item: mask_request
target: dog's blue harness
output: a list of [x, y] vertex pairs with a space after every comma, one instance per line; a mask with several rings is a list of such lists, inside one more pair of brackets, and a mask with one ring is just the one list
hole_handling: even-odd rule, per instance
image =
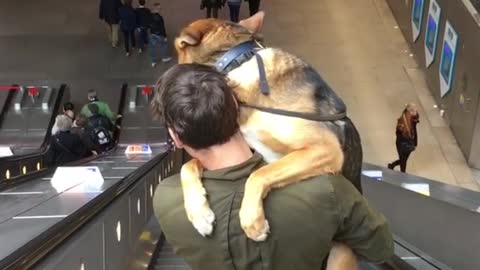
[[[259, 56], [258, 51], [265, 48], [260, 43], [254, 40], [244, 42], [232, 48], [219, 58], [215, 64], [216, 70], [224, 74], [226, 74], [236, 68], [237, 68], [255, 56], [256, 57], [259, 73], [260, 89], [263, 95], [270, 95], [270, 88], [267, 80], [264, 62], [260, 55]], [[300, 118], [313, 121], [335, 121], [344, 119], [347, 116], [345, 112], [329, 115], [322, 115], [310, 113], [303, 113], [284, 110], [264, 107], [243, 103], [240, 103], [241, 106], [256, 109], [264, 112], [281, 115]]]

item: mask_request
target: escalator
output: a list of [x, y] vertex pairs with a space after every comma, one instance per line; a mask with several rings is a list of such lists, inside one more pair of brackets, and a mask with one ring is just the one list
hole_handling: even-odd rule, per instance
[[[15, 150], [22, 149], [23, 142], [18, 149], [13, 147], [17, 140], [29, 140], [36, 141], [40, 145], [35, 144], [35, 151], [21, 155], [16, 155], [4, 157], [0, 157], [0, 188], [6, 180], [10, 180], [19, 177], [36, 173], [45, 169], [44, 167], [43, 156], [47, 149], [51, 134], [51, 130], [54, 124], [56, 115], [61, 109], [62, 103], [68, 95], [68, 86], [64, 84], [57, 89], [52, 89], [50, 95], [55, 97], [53, 100], [49, 100], [44, 91], [43, 96], [50, 105], [48, 110], [42, 114], [43, 121], [39, 121], [44, 124], [43, 131], [38, 131], [37, 139], [26, 136], [16, 135], [16, 133], [5, 127], [8, 125], [12, 126], [14, 122], [18, 121], [22, 114], [16, 114], [14, 108], [22, 99], [23, 94], [17, 93], [21, 89], [17, 87], [10, 91], [10, 96], [6, 102], [2, 111], [2, 115], [0, 119], [0, 144], [6, 145], [12, 148], [18, 153], [28, 151], [25, 149], [18, 151]], [[39, 108], [28, 108], [24, 110], [29, 112], [37, 110]], [[27, 131], [33, 129], [26, 127]], [[43, 118], [47, 118], [48, 114], [48, 122]], [[11, 138], [12, 136], [17, 138], [13, 140]], [[41, 135], [41, 142], [38, 142]], [[29, 115], [26, 111], [24, 115]], [[12, 118], [12, 113], [14, 117]]]
[[[93, 159], [83, 161], [79, 165], [98, 168], [104, 179], [100, 182], [85, 182], [59, 187], [52, 183], [53, 169], [23, 184], [18, 184], [0, 192], [0, 202], [3, 206], [0, 211], [0, 241], [10, 244], [0, 246], [0, 269], [160, 269], [165, 270], [190, 269], [181, 258], [177, 257], [164, 238], [154, 216], [152, 203], [154, 191], [160, 180], [178, 172], [186, 159], [182, 151], [168, 151], [165, 144], [165, 138], [160, 136], [165, 130], [134, 128], [119, 133], [119, 146], [107, 155]], [[480, 220], [469, 210], [480, 204], [480, 198], [463, 190], [416, 177], [399, 174], [373, 165], [365, 164], [363, 180], [365, 195], [369, 201], [386, 216], [395, 234], [395, 257], [389, 262], [382, 265], [376, 265], [360, 262], [360, 270], [452, 269], [445, 265], [455, 265], [456, 261], [446, 260], [442, 252], [459, 249], [465, 255], [469, 249], [474, 253], [479, 243], [473, 233]], [[151, 121], [147, 108], [128, 112], [123, 110], [123, 126], [142, 125], [137, 119], [143, 119], [144, 123]], [[128, 143], [141, 143], [144, 138], [150, 138], [151, 154], [126, 154]], [[437, 221], [441, 216], [438, 211], [451, 211], [451, 215], [460, 220], [442, 224]], [[442, 232], [451, 231], [454, 226], [458, 241], [447, 244], [442, 239], [449, 236]], [[424, 189], [415, 190], [411, 184], [428, 185], [430, 193], [426, 197]], [[478, 269], [470, 267], [471, 261], [453, 269]], [[124, 85], [123, 89], [125, 104], [131, 95], [126, 94], [129, 88]], [[151, 132], [156, 135], [142, 134], [141, 139], [134, 139], [142, 130], [146, 133]], [[146, 108], [149, 103], [147, 98], [140, 106]], [[428, 217], [426, 213], [435, 213], [434, 217]], [[412, 202], [423, 206], [414, 208]], [[403, 202], [392, 206], [392, 201]], [[438, 201], [443, 197], [451, 200]], [[465, 220], [471, 225], [466, 227]], [[463, 225], [463, 232], [458, 231]]]
[[[17, 185], [33, 179], [37, 179], [42, 176], [49, 173], [49, 169], [45, 163], [45, 155], [48, 149], [51, 135], [51, 130], [54, 124], [57, 113], [52, 113], [51, 119], [48, 125], [47, 131], [41, 146], [36, 152], [28, 154], [11, 156], [11, 157], [0, 158], [0, 191]], [[59, 89], [55, 103], [53, 111], [58, 112], [60, 111], [62, 102], [65, 96], [69, 96], [69, 89], [67, 85], [62, 85]], [[127, 85], [124, 83], [121, 87], [118, 110], [117, 114], [121, 114], [124, 112]], [[120, 130], [116, 129], [113, 137], [117, 144]], [[115, 124], [121, 128], [122, 119], [120, 117]], [[92, 158], [88, 158], [84, 160], [89, 160]], [[76, 165], [79, 162], [75, 162]]]
[[[54, 123], [56, 115], [61, 111], [62, 104], [68, 97], [67, 85], [62, 85], [58, 88], [47, 86], [9, 86], [9, 95], [3, 107], [0, 119], [0, 145], [9, 146], [14, 155], [20, 155], [33, 154], [42, 151], [45, 147], [50, 135], [49, 132]], [[3, 88], [8, 90], [8, 87]]]

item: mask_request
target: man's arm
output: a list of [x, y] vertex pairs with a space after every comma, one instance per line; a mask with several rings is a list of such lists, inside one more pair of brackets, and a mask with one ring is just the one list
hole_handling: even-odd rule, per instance
[[107, 117], [114, 123], [116, 119], [116, 117], [112, 111], [111, 110], [108, 104], [104, 102], [102, 102], [102, 107], [104, 115]]
[[381, 263], [389, 259], [393, 254], [393, 237], [386, 220], [383, 215], [374, 209], [370, 208], [366, 200], [355, 188], [352, 184], [343, 178], [337, 178], [332, 182], [338, 211], [339, 227], [333, 241], [343, 242], [353, 250], [356, 255], [368, 261], [376, 263]]

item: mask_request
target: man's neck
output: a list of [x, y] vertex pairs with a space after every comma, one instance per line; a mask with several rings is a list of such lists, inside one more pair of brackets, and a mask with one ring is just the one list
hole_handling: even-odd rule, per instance
[[200, 161], [200, 162], [206, 170], [216, 170], [234, 166], [242, 163], [250, 159], [253, 155], [248, 145], [244, 139], [240, 134], [235, 134], [228, 142], [221, 145], [213, 146], [207, 149], [203, 150], [195, 151], [194, 157]]

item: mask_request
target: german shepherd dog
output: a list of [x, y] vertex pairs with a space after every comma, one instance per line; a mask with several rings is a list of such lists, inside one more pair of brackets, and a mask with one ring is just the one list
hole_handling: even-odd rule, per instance
[[[246, 60], [227, 74], [231, 86], [239, 104], [239, 118], [240, 130], [250, 146], [262, 155], [269, 164], [252, 173], [246, 183], [244, 196], [239, 215], [242, 228], [249, 238], [256, 241], [264, 241], [269, 231], [269, 225], [263, 212], [263, 199], [272, 188], [279, 188], [317, 175], [342, 173], [348, 179], [360, 190], [360, 177], [362, 161], [362, 150], [359, 134], [350, 119], [346, 116], [330, 121], [316, 121], [303, 116], [334, 116], [346, 112], [346, 106], [314, 69], [299, 58], [279, 49], [261, 47], [256, 52], [263, 62], [265, 77], [271, 90], [268, 94], [263, 94], [260, 85], [259, 59], [255, 57]], [[264, 13], [260, 12], [238, 24], [215, 19], [204, 19], [193, 22], [181, 31], [175, 42], [179, 63], [198, 63], [214, 66], [225, 53], [244, 42], [261, 40], [259, 33], [263, 25]], [[201, 180], [202, 165], [194, 159], [183, 165], [181, 172], [181, 178], [185, 207], [188, 218], [203, 236], [211, 234], [215, 217], [209, 206]], [[280, 113], [273, 113], [260, 108], [276, 108]], [[281, 112], [295, 112], [294, 116], [282, 114]]]

